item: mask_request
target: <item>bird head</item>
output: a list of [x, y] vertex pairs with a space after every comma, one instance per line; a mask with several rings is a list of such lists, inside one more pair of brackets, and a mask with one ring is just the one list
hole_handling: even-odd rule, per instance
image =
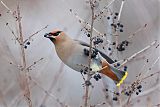
[[45, 34], [44, 37], [48, 38], [49, 39], [55, 44], [59, 42], [61, 42], [65, 40], [65, 36], [66, 37], [64, 32], [60, 30], [56, 30], [58, 29], [54, 30], [51, 32]]

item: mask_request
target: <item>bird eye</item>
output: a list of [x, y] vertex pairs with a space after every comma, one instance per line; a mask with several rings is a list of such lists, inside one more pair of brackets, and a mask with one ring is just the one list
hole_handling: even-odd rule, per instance
[[54, 33], [48, 33], [54, 36], [58, 36], [62, 31], [58, 31]]

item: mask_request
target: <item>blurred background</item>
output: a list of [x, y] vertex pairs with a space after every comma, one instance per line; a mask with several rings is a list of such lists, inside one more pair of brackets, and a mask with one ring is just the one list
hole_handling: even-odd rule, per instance
[[[55, 51], [54, 46], [49, 40], [43, 37], [43, 35], [57, 28], [63, 30], [72, 38], [84, 41], [89, 43], [89, 39], [84, 32], [80, 30], [86, 25], [79, 23], [79, 18], [80, 18], [89, 23], [91, 22], [91, 12], [89, 2], [86, 0], [3, 0], [0, 4], [0, 107], [29, 107], [25, 99], [22, 88], [20, 84], [23, 80], [20, 76], [22, 60], [21, 48], [14, 35], [19, 35], [18, 23], [14, 17], [17, 12], [17, 4], [19, 4], [21, 16], [23, 37], [29, 41], [29, 45], [24, 46], [24, 50], [26, 58], [26, 68], [28, 68], [27, 73], [28, 84], [30, 91], [30, 96], [33, 107], [79, 107], [83, 105], [84, 101], [84, 89], [83, 85], [84, 81], [80, 73], [76, 72], [65, 65], [61, 61], [58, 57]], [[120, 21], [123, 25], [123, 32], [118, 32], [118, 42], [120, 43], [132, 36], [129, 44], [124, 51], [119, 51], [108, 43], [106, 41], [115, 42], [116, 38], [112, 33], [114, 29], [110, 26], [113, 21], [114, 13], [119, 11], [122, 5], [123, 0], [97, 0], [95, 8], [95, 13], [98, 14], [103, 8], [105, 12], [95, 20], [94, 27], [96, 29], [103, 34], [107, 33], [103, 38], [105, 42], [97, 48], [101, 50], [111, 57], [114, 60], [123, 60], [142, 50], [156, 40], [156, 44], [144, 52], [139, 55], [134, 59], [126, 64], [128, 68], [128, 76], [124, 84], [130, 84], [135, 81], [140, 72], [143, 72], [146, 76], [160, 71], [160, 61], [159, 63], [160, 50], [159, 46], [160, 40], [160, 0], [125, 0], [121, 14]], [[159, 72], [157, 74], [145, 80], [142, 84], [143, 87], [142, 92], [137, 95], [134, 93], [131, 98], [129, 107], [155, 107], [160, 105], [160, 87]], [[116, 88], [114, 85], [107, 85], [107, 83], [112, 82], [109, 78], [105, 77], [105, 84], [102, 80], [98, 81], [92, 80], [93, 88], [91, 88], [90, 95], [90, 105], [98, 107], [115, 107], [124, 106], [127, 102], [128, 97], [124, 96], [121, 97], [121, 101], [113, 101], [110, 95], [108, 98], [105, 89], [106, 87], [110, 89]], [[109, 5], [108, 9], [104, 9], [104, 7]], [[73, 12], [69, 12], [71, 8]], [[143, 27], [146, 23], [147, 27]], [[93, 35], [97, 35], [95, 31]], [[108, 16], [112, 19], [107, 19]], [[35, 35], [31, 37], [35, 32]]]

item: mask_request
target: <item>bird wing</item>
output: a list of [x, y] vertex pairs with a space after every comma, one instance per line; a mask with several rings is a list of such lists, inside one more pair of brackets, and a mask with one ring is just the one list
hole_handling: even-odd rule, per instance
[[[104, 53], [101, 51], [95, 48], [92, 48], [99, 52], [101, 56], [105, 59], [106, 59], [106, 60], [109, 64], [113, 64], [115, 62], [113, 60]], [[77, 40], [74, 41], [76, 41], [80, 44], [87, 47], [90, 47], [90, 45], [85, 42]]]

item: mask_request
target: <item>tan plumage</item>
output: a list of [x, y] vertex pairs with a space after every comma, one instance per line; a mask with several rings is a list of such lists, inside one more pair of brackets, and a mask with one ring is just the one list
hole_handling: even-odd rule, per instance
[[[58, 30], [54, 30], [54, 31], [44, 36], [48, 38], [54, 43], [57, 54], [62, 61], [71, 68], [77, 71], [85, 70], [83, 69], [88, 66], [88, 55], [87, 57], [84, 53], [84, 48], [89, 49], [89, 46], [87, 44], [81, 43], [72, 39], [63, 32]], [[124, 77], [125, 73], [122, 71], [118, 70], [110, 65], [102, 56], [98, 55], [98, 57], [94, 58], [92, 58], [91, 63], [92, 72], [93, 71], [98, 71], [103, 74], [109, 77], [117, 83], [119, 83], [122, 78]], [[104, 67], [107, 66], [105, 69], [101, 70], [103, 66]], [[103, 53], [99, 51], [99, 53], [100, 53], [102, 54]], [[110, 58], [109, 60], [111, 60]]]

